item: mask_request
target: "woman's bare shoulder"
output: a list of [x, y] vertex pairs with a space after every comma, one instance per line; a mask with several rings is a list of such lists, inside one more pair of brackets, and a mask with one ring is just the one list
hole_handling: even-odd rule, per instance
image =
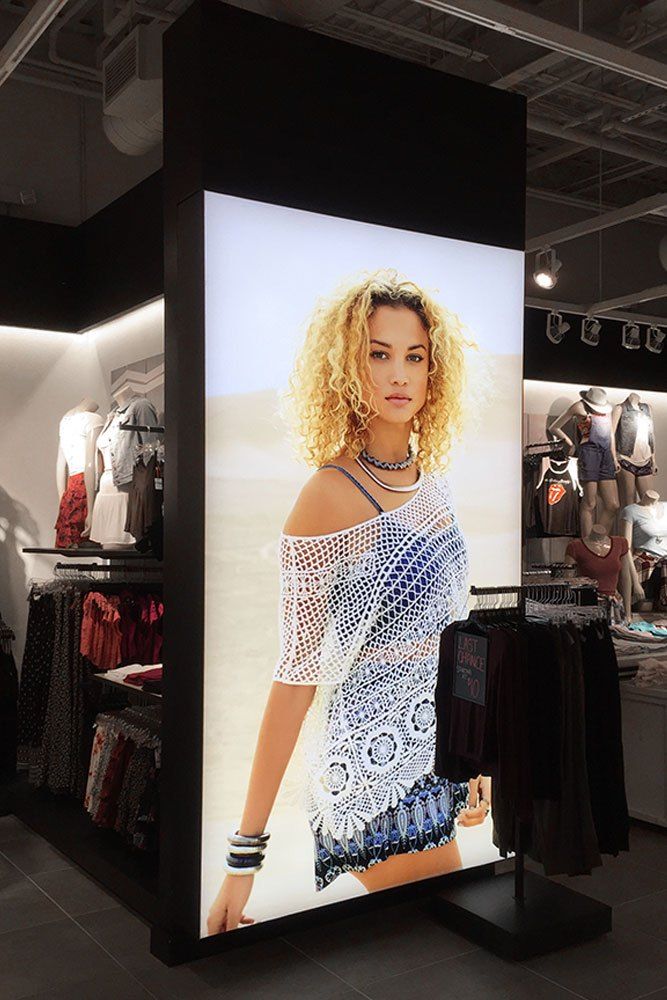
[[[302, 488], [286, 520], [283, 530], [285, 534], [297, 536], [313, 536], [326, 534], [344, 529], [353, 525], [363, 518], [357, 517], [355, 522], [355, 493], [359, 492], [343, 473], [334, 468], [320, 468], [312, 474]], [[343, 467], [349, 466], [349, 461], [336, 459], [336, 464]]]

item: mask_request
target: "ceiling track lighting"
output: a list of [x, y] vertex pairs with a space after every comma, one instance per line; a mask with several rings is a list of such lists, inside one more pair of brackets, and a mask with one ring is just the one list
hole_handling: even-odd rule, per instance
[[581, 330], [581, 341], [585, 344], [593, 347], [598, 346], [600, 338], [601, 324], [595, 317], [584, 317], [582, 321]]
[[558, 344], [562, 341], [565, 335], [570, 330], [570, 324], [564, 320], [562, 315], [558, 312], [552, 310], [547, 316], [546, 334], [548, 339], [553, 343]]
[[[641, 333], [638, 324], [630, 322], [623, 324], [622, 331], [622, 347], [629, 350], [638, 350], [641, 346]], [[648, 347], [648, 338], [647, 345]]]
[[551, 248], [546, 248], [536, 253], [533, 276], [534, 280], [538, 286], [544, 289], [552, 289], [556, 286], [558, 279], [558, 273], [562, 266], [562, 262], [557, 258], [556, 251]]
[[648, 351], [654, 354], [661, 354], [663, 347], [663, 343], [665, 339], [666, 335], [665, 331], [655, 326], [649, 326], [647, 330], [645, 346]]

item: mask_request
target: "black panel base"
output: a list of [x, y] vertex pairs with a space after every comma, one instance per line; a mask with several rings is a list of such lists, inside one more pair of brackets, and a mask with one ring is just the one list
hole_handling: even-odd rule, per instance
[[521, 960], [594, 938], [612, 930], [612, 912], [610, 907], [531, 872], [525, 872], [525, 900], [522, 904], [514, 899], [514, 874], [509, 873], [470, 883], [459, 883], [438, 893], [434, 900], [437, 915], [451, 929], [506, 959]]

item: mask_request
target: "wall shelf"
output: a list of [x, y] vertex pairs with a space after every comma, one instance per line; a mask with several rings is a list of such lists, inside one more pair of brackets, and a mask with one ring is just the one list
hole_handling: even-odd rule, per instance
[[151, 561], [158, 561], [156, 556], [150, 552], [145, 553], [132, 549], [108, 549], [90, 546], [77, 548], [54, 548], [26, 547], [21, 550], [25, 554], [55, 555], [66, 558], [85, 558], [120, 559], [126, 560], [133, 559]]

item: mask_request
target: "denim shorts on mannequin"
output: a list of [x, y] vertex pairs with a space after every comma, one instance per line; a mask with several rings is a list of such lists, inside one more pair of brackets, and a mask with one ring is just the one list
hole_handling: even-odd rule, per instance
[[580, 482], [598, 482], [608, 480], [614, 480], [616, 476], [616, 471], [610, 447], [605, 447], [593, 442], [586, 442], [580, 445], [578, 455], [578, 476]]

